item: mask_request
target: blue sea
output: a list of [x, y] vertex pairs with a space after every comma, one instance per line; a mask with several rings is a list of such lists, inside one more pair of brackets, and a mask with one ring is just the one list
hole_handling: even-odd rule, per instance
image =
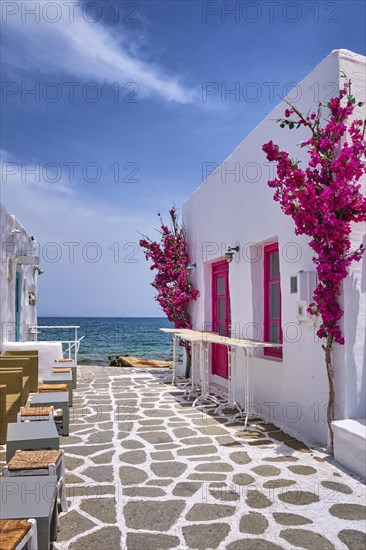
[[[173, 326], [166, 318], [93, 317], [38, 317], [38, 325], [64, 326], [79, 325], [78, 337], [84, 336], [79, 349], [78, 364], [109, 365], [108, 355], [130, 355], [148, 359], [171, 360], [172, 344], [171, 335], [163, 333], [158, 329]], [[38, 336], [38, 340], [74, 340], [74, 331], [69, 329], [52, 329], [50, 330], [42, 330]]]

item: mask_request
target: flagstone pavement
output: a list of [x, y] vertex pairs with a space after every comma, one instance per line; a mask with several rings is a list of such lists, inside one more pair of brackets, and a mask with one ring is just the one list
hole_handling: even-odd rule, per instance
[[366, 498], [365, 486], [360, 479], [343, 469], [322, 452], [308, 447], [272, 425], [259, 420], [252, 422], [250, 431], [245, 432], [240, 424], [228, 426], [220, 419], [205, 414], [183, 399], [182, 391], [164, 382], [166, 372], [159, 370], [99, 367], [80, 367], [78, 384], [71, 413], [70, 436], [61, 438], [61, 445], [66, 454], [66, 477], [69, 511], [60, 515], [60, 529], [54, 550], [146, 550], [185, 549], [270, 550], [299, 548], [313, 550], [366, 550]]

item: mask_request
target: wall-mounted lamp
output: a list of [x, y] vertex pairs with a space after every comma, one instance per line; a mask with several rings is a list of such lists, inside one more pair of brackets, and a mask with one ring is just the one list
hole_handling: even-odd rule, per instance
[[39, 266], [35, 266], [33, 267], [33, 271], [34, 275], [35, 273], [39, 273], [37, 274], [40, 275], [44, 273], [44, 269], [43, 271]]
[[197, 264], [196, 263], [190, 264], [192, 263], [188, 263], [186, 267], [187, 271], [190, 272], [192, 271], [192, 269], [197, 267]]
[[225, 257], [228, 263], [231, 263], [233, 259], [234, 253], [235, 252], [239, 252], [240, 248], [238, 244], [236, 247], [230, 247], [229, 245], [228, 249], [225, 253]]

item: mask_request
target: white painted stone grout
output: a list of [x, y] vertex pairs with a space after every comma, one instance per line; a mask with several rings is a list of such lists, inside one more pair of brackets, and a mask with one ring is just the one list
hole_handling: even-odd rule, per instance
[[[55, 549], [68, 550], [70, 545], [107, 526], [117, 526], [121, 534], [121, 549], [126, 550], [126, 534], [136, 532], [126, 526], [123, 509], [125, 503], [134, 502], [181, 500], [186, 503], [177, 521], [167, 532], [142, 530], [142, 533], [168, 534], [179, 537], [178, 550], [189, 550], [182, 533], [182, 528], [194, 524], [185, 518], [192, 505], [203, 503], [206, 496], [208, 504], [221, 504], [206, 490], [211, 482], [188, 480], [189, 475], [197, 472], [195, 468], [206, 461], [205, 455], [188, 457], [179, 455], [178, 450], [190, 447], [184, 444], [184, 438], [177, 438], [173, 430], [183, 427], [195, 431], [197, 435], [188, 437], [207, 437], [217, 449], [218, 461], [233, 465], [234, 471], [226, 474], [226, 483], [240, 494], [239, 502], [220, 502], [237, 508], [234, 515], [202, 523], [202, 525], [224, 523], [230, 524], [232, 530], [217, 549], [222, 550], [233, 541], [248, 538], [263, 538], [279, 545], [286, 550], [294, 548], [278, 535], [283, 529], [294, 528], [280, 525], [274, 521], [272, 514], [277, 511], [303, 515], [314, 522], [297, 528], [317, 532], [332, 542], [337, 550], [347, 550], [346, 546], [338, 539], [337, 534], [340, 528], [362, 530], [361, 522], [340, 520], [330, 515], [327, 511], [332, 504], [349, 502], [364, 504], [365, 488], [358, 478], [353, 478], [332, 463], [318, 462], [309, 454], [300, 453], [278, 442], [267, 448], [251, 446], [242, 438], [242, 446], [226, 447], [219, 444], [214, 436], [202, 434], [194, 423], [196, 419], [205, 419], [203, 414], [188, 407], [181, 408], [172, 393], [179, 393], [171, 386], [161, 385], [155, 374], [128, 369], [118, 370], [108, 369], [104, 379], [96, 378], [80, 385], [74, 396], [84, 404], [76, 407], [74, 423], [78, 425], [78, 431], [73, 433], [71, 424], [71, 435], [80, 438], [81, 442], [61, 444], [68, 456], [83, 460], [81, 464], [68, 472], [81, 478], [84, 482], [69, 485], [68, 489], [92, 486], [98, 488], [114, 486], [121, 498], [116, 504], [116, 524], [105, 524], [94, 516], [80, 509], [81, 503], [89, 498], [84, 494], [73, 498], [69, 511], [74, 510], [96, 524], [91, 529], [75, 535], [67, 541], [56, 542]], [[119, 433], [124, 426], [113, 418], [118, 404], [125, 401], [120, 397], [125, 393], [137, 393], [137, 398], [126, 399], [126, 408], [132, 407], [138, 409], [137, 415], [152, 420], [148, 413], [154, 410], [166, 410], [168, 415], [173, 414], [188, 426], [180, 426], [167, 418], [163, 418], [161, 433], [168, 433], [180, 447], [170, 450], [175, 460], [166, 463], [181, 462], [187, 464], [186, 471], [168, 486], [161, 487], [166, 494], [162, 497], [122, 496], [122, 486], [119, 473], [122, 464], [120, 454], [136, 450], [123, 448], [123, 442], [132, 439], [141, 442], [147, 460], [140, 464], [124, 464], [144, 470], [151, 478], [158, 479], [151, 471], [151, 464], [158, 462], [152, 459], [151, 452], [157, 453], [156, 444], [147, 442], [140, 436], [144, 433], [157, 433], [161, 430], [138, 432], [142, 425], [134, 419], [135, 413], [131, 413], [131, 418], [125, 421], [134, 423], [129, 438], [120, 440]], [[272, 493], [262, 487], [264, 482], [272, 479], [283, 478], [296, 481], [302, 491], [319, 489], [320, 501], [309, 506], [286, 505], [276, 497], [271, 506], [263, 509], [249, 508], [245, 501], [246, 492], [254, 486], [233, 486], [232, 476], [237, 473], [247, 473], [255, 479], [256, 488], [271, 499], [282, 492], [294, 490], [295, 486], [277, 490]], [[90, 456], [70, 454], [68, 448], [83, 446], [97, 448], [102, 444], [88, 442], [91, 427], [94, 433], [104, 433], [103, 423], [112, 422], [112, 439], [109, 446], [96, 451]], [[100, 467], [112, 466], [113, 482], [96, 482], [83, 472], [90, 467], [99, 466], [91, 459], [110, 451], [114, 453], [111, 462]], [[270, 522], [264, 535], [249, 535], [239, 531], [240, 517], [249, 512], [258, 512]], [[177, 482], [190, 481], [203, 484], [204, 496], [201, 489], [189, 498], [174, 496], [172, 491]], [[324, 479], [347, 484], [354, 492], [350, 495], [338, 493], [333, 495], [319, 483]], [[98, 396], [103, 410], [102, 421], [97, 421], [93, 424], [78, 416], [80, 409], [92, 415], [98, 414], [98, 404], [89, 402], [90, 396]], [[277, 477], [263, 477], [251, 470], [258, 465], [276, 466], [281, 471]], [[317, 473], [311, 476], [301, 476], [290, 471], [287, 467], [292, 465], [307, 465], [316, 469]], [[245, 450], [252, 460], [248, 465], [236, 465], [231, 458], [232, 453]], [[298, 462], [290, 463], [262, 461], [264, 457], [276, 457], [284, 454], [298, 458]], [[237, 440], [237, 427], [216, 424]], [[144, 400], [154, 397], [154, 408], [144, 408]], [[315, 450], [312, 455], [323, 458], [325, 454]], [[106, 383], [106, 387], [98, 388], [99, 381]], [[144, 483], [137, 485], [137, 489], [148, 486]], [[93, 371], [97, 377], [100, 370], [96, 367]], [[112, 498], [110, 493], [99, 497]], [[334, 477], [333, 473], [340, 473], [340, 477]]]

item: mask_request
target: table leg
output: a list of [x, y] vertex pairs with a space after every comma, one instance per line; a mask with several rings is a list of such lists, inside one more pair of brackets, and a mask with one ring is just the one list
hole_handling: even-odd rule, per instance
[[[51, 527], [49, 523], [49, 517], [43, 518], [37, 518], [38, 544], [38, 550], [49, 550], [50, 546], [51, 536]], [[52, 524], [52, 519], [51, 522]]]
[[247, 429], [248, 425], [248, 421], [252, 414], [253, 393], [252, 374], [252, 359], [254, 355], [254, 349], [244, 348], [245, 358], [245, 387], [244, 408], [237, 414], [233, 418], [235, 421], [240, 419], [244, 419], [244, 429]]
[[177, 337], [174, 333], [172, 337], [173, 350], [173, 354], [172, 375], [172, 385], [176, 384], [177, 371], [178, 355], [178, 339]]
[[[226, 417], [225, 412], [224, 414], [225, 409], [236, 409], [240, 415], [242, 413], [242, 409], [236, 401], [236, 348], [231, 346], [228, 350], [228, 395], [227, 400], [219, 405], [215, 411], [219, 415], [224, 418]], [[232, 422], [237, 415], [235, 414], [229, 416], [233, 417], [228, 422]]]
[[14, 455], [16, 450], [17, 450], [16, 447], [12, 441], [8, 441], [6, 445], [6, 462], [8, 463]]
[[246, 387], [247, 393], [246, 391], [247, 397], [245, 407], [245, 412], [246, 414], [244, 427], [247, 428], [248, 420], [251, 416], [251, 411], [253, 400], [253, 395], [252, 372], [252, 359], [254, 355], [254, 351], [252, 352], [248, 348], [246, 356]]
[[68, 436], [69, 434], [69, 407], [66, 403], [61, 407], [63, 412], [62, 429], [62, 434], [60, 435]]
[[201, 387], [202, 391], [201, 395], [197, 397], [193, 404], [196, 407], [200, 406], [213, 407], [218, 405], [221, 403], [219, 399], [209, 393], [209, 365], [208, 342], [200, 342], [200, 361], [201, 383]]
[[187, 391], [187, 395], [189, 399], [198, 392], [201, 392], [200, 367], [199, 369], [200, 359], [200, 350], [198, 342], [192, 342], [191, 345], [192, 352], [191, 375], [191, 389]]
[[208, 396], [208, 344], [201, 342], [200, 345], [200, 366], [201, 378], [202, 392], [202, 396], [205, 400]]
[[51, 524], [49, 528], [50, 532], [49, 536], [51, 541], [53, 541], [57, 540], [57, 534], [59, 521], [58, 520], [58, 506], [57, 497], [57, 493], [56, 491], [56, 496], [54, 504], [53, 511], [51, 519]]
[[73, 389], [75, 389], [77, 388], [77, 365], [71, 367], [72, 371], [73, 387]]
[[68, 381], [69, 398], [69, 406], [72, 407], [73, 405], [73, 394], [72, 381], [70, 381], [69, 383]]

